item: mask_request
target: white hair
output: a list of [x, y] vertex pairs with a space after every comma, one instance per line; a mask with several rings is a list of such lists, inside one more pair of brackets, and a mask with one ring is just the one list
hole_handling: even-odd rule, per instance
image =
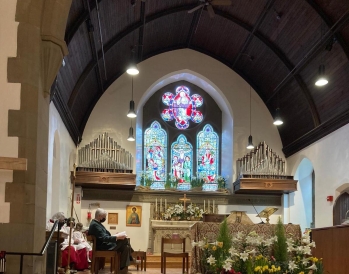
[[52, 220], [61, 220], [65, 219], [65, 216], [63, 212], [58, 212], [52, 216]]
[[98, 208], [95, 213], [95, 218], [96, 218], [100, 215], [104, 215], [105, 214], [106, 216], [107, 212], [107, 211], [101, 208]]

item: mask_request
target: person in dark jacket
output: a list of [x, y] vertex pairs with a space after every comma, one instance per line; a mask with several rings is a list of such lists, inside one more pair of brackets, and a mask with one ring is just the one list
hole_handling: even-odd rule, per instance
[[103, 208], [98, 208], [95, 213], [95, 218], [91, 222], [89, 227], [88, 234], [96, 237], [96, 250], [114, 250], [121, 253], [120, 260], [120, 269], [123, 271], [120, 273], [128, 273], [128, 267], [130, 264], [130, 257], [132, 250], [129, 244], [129, 242], [125, 235], [121, 236], [111, 236], [110, 232], [104, 227], [102, 223], [105, 222], [107, 214], [106, 210], [102, 209]]

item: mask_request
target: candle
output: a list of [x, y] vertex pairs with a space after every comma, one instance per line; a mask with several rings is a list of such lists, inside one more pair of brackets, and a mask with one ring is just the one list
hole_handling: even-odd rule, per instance
[[215, 200], [213, 200], [213, 214], [215, 211]]
[[155, 207], [155, 211], [157, 214], [157, 199], [156, 197]]
[[208, 200], [208, 213], [210, 213], [210, 200]]
[[205, 199], [204, 201], [204, 213], [205, 211]]
[[160, 214], [162, 211], [162, 198], [160, 198]]
[[167, 199], [165, 199], [165, 212], [167, 208]]

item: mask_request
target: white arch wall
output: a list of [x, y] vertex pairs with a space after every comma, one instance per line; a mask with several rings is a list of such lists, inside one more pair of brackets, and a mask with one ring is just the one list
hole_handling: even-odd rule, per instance
[[[334, 196], [334, 200], [339, 196], [341, 192], [347, 190], [347, 186], [349, 182], [349, 125], [346, 125], [292, 156], [287, 159], [288, 170], [294, 175], [299, 164], [304, 158], [308, 158], [311, 162], [313, 166], [315, 174], [315, 227], [325, 227], [333, 225], [333, 202], [327, 202], [326, 197], [331, 195]], [[292, 214], [297, 214], [296, 212]]]
[[[223, 146], [229, 147], [225, 151], [233, 151], [233, 154], [224, 155], [223, 158], [231, 158], [230, 166], [224, 166], [224, 170], [234, 170], [236, 159], [247, 153], [246, 145], [249, 132], [249, 86], [242, 78], [229, 68], [216, 60], [201, 53], [188, 49], [182, 49], [161, 54], [148, 59], [138, 65], [140, 72], [134, 79], [134, 99], [136, 103], [138, 113], [137, 122], [138, 139], [137, 143], [141, 144], [139, 126], [142, 120], [142, 106], [151, 95], [162, 86], [175, 81], [183, 79], [198, 85], [208, 92], [216, 101], [223, 111]], [[81, 145], [83, 146], [105, 131], [109, 132], [111, 136], [123, 147], [134, 155], [136, 154], [136, 147], [135, 143], [126, 141], [131, 121], [126, 117], [131, 97], [131, 77], [125, 73], [111, 85], [99, 100], [91, 114], [84, 131]], [[278, 154], [282, 155], [282, 146], [279, 134], [276, 128], [272, 123], [272, 118], [267, 108], [256, 93], [252, 91], [252, 133], [255, 143], [266, 141]], [[230, 142], [233, 133], [234, 143]], [[233, 125], [230, 117], [233, 116]], [[140, 145], [137, 150], [141, 150]]]
[[[75, 145], [72, 140], [60, 116], [53, 103], [50, 104], [49, 131], [48, 160], [48, 177], [47, 179], [48, 191], [51, 186], [52, 192], [47, 194], [47, 204], [48, 204], [46, 216], [47, 219], [51, 218], [53, 214], [59, 211], [63, 211], [67, 217], [70, 213], [70, 202], [69, 198], [71, 194], [70, 191], [70, 170], [72, 170], [72, 163], [70, 163], [71, 153], [75, 154]], [[54, 143], [56, 142], [56, 148], [60, 150], [56, 152], [56, 159], [53, 158]], [[54, 178], [53, 176], [58, 176]]]

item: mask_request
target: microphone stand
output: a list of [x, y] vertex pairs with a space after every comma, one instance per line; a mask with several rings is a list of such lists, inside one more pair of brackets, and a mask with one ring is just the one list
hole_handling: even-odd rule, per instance
[[261, 222], [260, 224], [264, 224], [264, 223], [258, 212], [255, 207], [251, 200], [252, 199], [248, 199], [251, 204], [256, 212], [258, 217], [260, 218]]

